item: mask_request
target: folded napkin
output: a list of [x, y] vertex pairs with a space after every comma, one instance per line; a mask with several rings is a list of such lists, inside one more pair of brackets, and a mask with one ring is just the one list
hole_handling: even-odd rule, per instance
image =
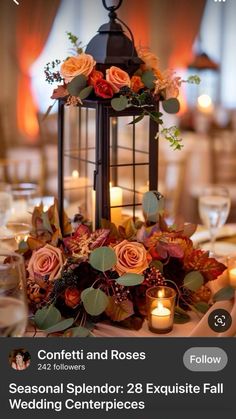
[[[231, 337], [236, 336], [236, 292], [235, 290], [235, 294], [234, 299], [233, 299], [229, 301], [220, 301], [215, 303], [208, 311], [205, 315], [195, 327], [189, 335], [191, 337]], [[213, 331], [209, 326], [208, 322], [208, 318], [211, 312], [217, 309], [224, 309], [230, 313], [232, 317], [232, 324], [230, 328], [226, 331], [222, 333], [218, 333]]]

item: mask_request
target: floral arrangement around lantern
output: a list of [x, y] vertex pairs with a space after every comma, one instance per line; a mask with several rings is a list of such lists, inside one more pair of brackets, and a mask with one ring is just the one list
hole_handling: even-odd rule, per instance
[[[143, 119], [144, 115], [149, 115], [153, 120], [159, 124], [162, 128], [160, 133], [169, 141], [170, 145], [174, 149], [182, 149], [180, 133], [179, 129], [175, 125], [168, 128], [163, 126], [162, 114], [158, 109], [158, 102], [162, 101], [163, 110], [169, 113], [177, 113], [180, 108], [178, 98], [180, 85], [185, 82], [199, 84], [201, 79], [197, 76], [191, 76], [186, 80], [180, 79], [173, 71], [169, 70], [161, 72], [159, 68], [159, 61], [155, 54], [144, 48], [137, 48], [138, 55], [144, 62], [136, 72], [130, 77], [128, 73], [120, 68], [115, 66], [108, 68], [104, 74], [96, 69], [96, 62], [93, 57], [89, 54], [84, 53], [78, 38], [69, 32], [68, 36], [73, 46], [73, 55], [68, 57], [64, 62], [57, 60], [47, 64], [45, 68], [46, 81], [50, 83], [56, 82], [62, 83], [53, 92], [52, 99], [58, 99], [65, 98], [68, 105], [80, 105], [85, 98], [94, 99], [111, 99], [111, 105], [115, 111], [119, 112], [131, 106], [140, 108], [143, 110], [142, 114], [134, 119], [131, 123], [136, 123]], [[48, 108], [47, 114], [49, 113], [53, 105]], [[60, 64], [60, 70], [56, 69]], [[160, 135], [158, 131], [156, 138]]]
[[214, 301], [221, 299], [221, 292], [225, 300], [225, 290], [219, 292], [213, 297], [207, 283], [215, 279], [227, 268], [221, 263], [210, 256], [208, 252], [195, 248], [190, 238], [197, 226], [190, 224], [168, 226], [164, 217], [162, 200], [157, 193], [148, 192], [144, 194], [143, 207], [145, 222], [129, 219], [121, 226], [117, 227], [106, 220], [102, 220], [102, 227], [95, 231], [91, 231], [89, 224], [77, 215], [72, 223], [64, 214], [64, 237], [62, 237], [59, 225], [57, 202], [44, 213], [42, 204], [34, 209], [32, 216], [32, 230], [26, 242], [20, 244], [19, 251], [24, 256], [27, 274], [27, 292], [29, 305], [35, 326], [49, 334], [59, 332], [67, 336], [88, 336], [97, 321], [108, 319], [115, 324], [129, 328], [140, 329], [145, 318], [145, 294], [148, 288], [158, 285], [167, 285], [177, 290], [177, 304], [175, 312], [175, 322], [182, 323], [189, 321], [189, 310], [205, 313]]

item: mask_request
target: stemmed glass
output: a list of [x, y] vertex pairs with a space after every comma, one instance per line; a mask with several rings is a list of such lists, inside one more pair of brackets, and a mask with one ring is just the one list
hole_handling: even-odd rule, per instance
[[7, 184], [3, 183], [0, 183], [0, 239], [4, 237], [10, 236], [9, 235], [9, 231], [6, 226], [8, 220], [10, 216], [12, 208], [12, 203], [13, 201], [11, 191], [11, 186]]
[[23, 336], [27, 323], [28, 309], [26, 297], [25, 280], [25, 273], [24, 262], [22, 256], [13, 252], [0, 250], [0, 337], [16, 337]]
[[215, 242], [217, 233], [220, 227], [224, 225], [229, 214], [230, 206], [230, 197], [227, 188], [222, 186], [212, 185], [204, 188], [199, 199], [199, 211], [200, 217], [203, 223], [209, 231], [210, 235], [210, 240], [211, 244], [210, 247], [210, 251], [211, 255], [215, 255]]

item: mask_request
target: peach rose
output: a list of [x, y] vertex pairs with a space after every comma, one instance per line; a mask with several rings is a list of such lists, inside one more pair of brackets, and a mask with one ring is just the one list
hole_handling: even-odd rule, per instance
[[143, 48], [139, 48], [137, 52], [138, 52], [138, 55], [144, 62], [145, 63], [141, 65], [142, 72], [143, 71], [154, 69], [158, 69], [159, 65], [159, 61], [156, 55], [147, 49]]
[[88, 85], [90, 85], [94, 86], [98, 79], [99, 80], [103, 79], [103, 73], [100, 71], [98, 71], [94, 69], [90, 74], [88, 80]]
[[139, 274], [143, 272], [144, 270], [148, 268], [148, 254], [145, 248], [142, 243], [134, 242], [130, 242], [127, 240], [123, 240], [122, 242], [114, 246], [114, 250], [116, 254], [117, 258], [117, 262], [115, 266], [115, 270], [121, 275], [125, 273], [134, 273]]
[[83, 75], [87, 77], [89, 76], [89, 75], [92, 71], [96, 63], [96, 62], [91, 55], [83, 53], [79, 54], [81, 55], [69, 57], [61, 66], [60, 71], [63, 78], [65, 79], [66, 83], [69, 83], [72, 79], [78, 75]]
[[129, 73], [127, 73], [121, 69], [115, 66], [113, 66], [106, 70], [106, 79], [110, 84], [112, 86], [113, 90], [115, 93], [119, 92], [120, 88], [124, 86], [126, 86], [130, 87], [130, 78], [128, 74]]
[[141, 88], [144, 88], [144, 85], [142, 81], [140, 76], [137, 76], [133, 75], [131, 79], [130, 89], [131, 88], [136, 94]]
[[69, 287], [71, 288], [67, 288], [65, 292], [65, 304], [69, 307], [74, 308], [79, 304], [80, 300], [80, 295], [81, 293], [77, 288], [73, 287]]
[[46, 244], [45, 246], [33, 252], [28, 265], [27, 269], [29, 273], [30, 278], [43, 277], [47, 276], [50, 281], [58, 278], [60, 273], [61, 268], [63, 265], [63, 258], [62, 253], [60, 249], [50, 245]]

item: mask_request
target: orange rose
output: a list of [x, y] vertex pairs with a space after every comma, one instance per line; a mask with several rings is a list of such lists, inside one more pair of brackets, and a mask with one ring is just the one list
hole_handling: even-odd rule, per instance
[[159, 65], [159, 61], [156, 55], [148, 50], [148, 49], [143, 48], [139, 48], [137, 52], [138, 52], [138, 56], [144, 61], [144, 64], [141, 65], [142, 72], [143, 71], [154, 69], [158, 69]]
[[46, 245], [38, 250], [34, 251], [30, 259], [27, 269], [29, 273], [29, 277], [33, 279], [36, 277], [43, 277], [47, 276], [50, 281], [58, 278], [60, 274], [61, 267], [63, 266], [63, 258], [62, 253], [60, 249], [50, 245], [46, 243]]
[[143, 272], [144, 270], [148, 268], [148, 254], [143, 244], [136, 242], [130, 242], [127, 240], [123, 240], [122, 242], [114, 246], [114, 250], [116, 254], [117, 258], [117, 262], [115, 266], [115, 270], [121, 275], [125, 273], [134, 273], [139, 274]]
[[96, 62], [91, 55], [83, 53], [79, 54], [81, 55], [69, 57], [61, 66], [60, 71], [63, 78], [65, 79], [66, 83], [69, 83], [72, 79], [78, 75], [83, 75], [87, 77], [89, 76], [89, 75], [92, 71], [96, 63]]
[[142, 81], [140, 76], [134, 76], [136, 75], [132, 76], [131, 81], [130, 88], [136, 93], [142, 88], [144, 88], [144, 85]]
[[67, 288], [65, 292], [65, 304], [69, 307], [74, 308], [79, 304], [80, 298], [80, 294], [81, 294], [79, 290], [78, 289], [74, 287], [69, 287], [71, 288]]
[[121, 69], [115, 66], [113, 66], [106, 70], [106, 79], [110, 84], [112, 86], [113, 90], [115, 93], [119, 92], [120, 88], [124, 86], [126, 86], [130, 87], [130, 78], [128, 74], [129, 73], [127, 73]]
[[103, 73], [94, 69], [90, 74], [88, 80], [88, 85], [90, 85], [94, 86], [97, 80], [103, 79]]

